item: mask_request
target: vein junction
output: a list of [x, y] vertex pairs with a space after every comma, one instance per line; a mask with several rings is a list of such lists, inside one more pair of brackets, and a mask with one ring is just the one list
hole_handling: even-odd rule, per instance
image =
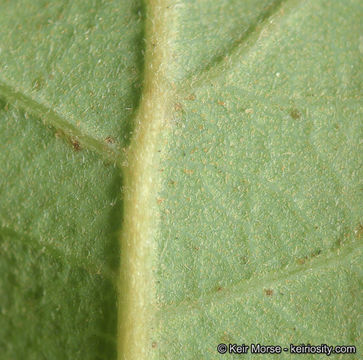
[[111, 161], [121, 168], [123, 165], [123, 159], [122, 152], [108, 145], [107, 142], [103, 142], [82, 131], [51, 109], [28, 96], [23, 93], [18, 91], [4, 81], [0, 79], [0, 95], [6, 98], [7, 101], [19, 105], [26, 110], [26, 111], [39, 117], [47, 124], [52, 126], [57, 130], [61, 130], [65, 135], [71, 139], [77, 139], [84, 148], [94, 151], [107, 161]]

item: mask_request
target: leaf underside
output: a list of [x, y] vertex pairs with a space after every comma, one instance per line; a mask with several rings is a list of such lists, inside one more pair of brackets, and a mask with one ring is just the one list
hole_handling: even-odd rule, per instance
[[[219, 343], [310, 344], [361, 344], [362, 252], [362, 130], [360, 98], [362, 44], [360, 18], [362, 7], [359, 1], [298, 0], [186, 1], [160, 1], [168, 19], [161, 31], [168, 33], [166, 77], [174, 90], [169, 105], [171, 109], [156, 148], [160, 161], [154, 171], [160, 180], [160, 189], [153, 205], [157, 207], [157, 231], [153, 242], [156, 252], [153, 274], [155, 291], [154, 318], [150, 341], [143, 345], [154, 359], [219, 359], [229, 355], [218, 355], [216, 348]], [[146, 9], [154, 2], [116, 1], [31, 2], [18, 0], [0, 2], [0, 269], [0, 351], [2, 359], [115, 359], [117, 355], [117, 287], [120, 258], [119, 237], [127, 210], [123, 206], [123, 167], [128, 165], [124, 153], [138, 124], [133, 121], [143, 95]]]

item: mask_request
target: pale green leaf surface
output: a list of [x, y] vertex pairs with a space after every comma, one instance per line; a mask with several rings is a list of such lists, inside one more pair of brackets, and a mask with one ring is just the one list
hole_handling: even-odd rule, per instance
[[143, 35], [143, 8], [139, 0], [123, 1], [55, 1], [0, 1], [1, 26], [0, 31], [0, 81], [13, 87], [35, 101], [56, 112], [64, 118], [72, 125], [78, 128], [80, 133], [86, 133], [102, 141], [110, 135], [122, 146], [126, 146], [131, 130], [130, 118], [134, 111], [141, 88]]
[[[362, 116], [359, 101], [359, 2], [292, 1], [285, 4], [268, 20], [258, 37], [235, 47], [220, 64], [202, 74], [202, 81], [195, 80], [179, 100], [171, 123], [172, 135], [168, 139], [160, 170], [163, 178], [159, 245], [158, 292], [160, 311], [160, 359], [182, 358], [186, 359], [217, 358], [216, 345], [221, 342], [258, 342], [287, 345], [291, 342], [320, 344], [359, 343], [360, 286], [359, 269], [362, 245], [358, 237], [362, 217], [361, 162]], [[271, 290], [273, 295], [266, 295], [265, 290]]]
[[90, 359], [112, 357], [115, 352], [114, 340], [116, 325], [116, 295], [114, 287], [114, 272], [118, 266], [117, 224], [113, 218], [121, 216], [119, 192], [121, 180], [118, 170], [112, 165], [106, 164], [96, 155], [86, 150], [77, 151], [53, 130], [46, 128], [42, 122], [7, 104], [1, 111], [0, 131], [2, 135], [0, 181], [0, 251], [1, 257], [0, 310], [0, 351], [2, 359], [54, 359], [75, 358]]
[[[166, 76], [174, 88], [170, 106], [174, 109], [158, 142], [159, 166], [154, 169], [162, 183], [156, 202], [158, 210], [154, 280], [156, 285], [156, 318], [149, 343], [142, 344], [157, 359], [219, 359], [233, 356], [218, 356], [216, 346], [221, 342], [284, 344], [294, 343], [361, 344], [362, 252], [362, 129], [360, 99], [361, 71], [360, 4], [358, 0], [343, 1], [217, 1], [167, 1], [160, 10], [170, 13], [164, 31], [168, 32], [168, 61]], [[143, 60], [144, 6], [136, 1], [54, 2], [0, 1], [0, 133], [1, 137], [0, 170], [0, 349], [4, 359], [111, 359], [116, 357], [116, 275], [119, 265], [118, 233], [122, 224], [121, 196], [122, 170], [108, 159], [107, 148], [101, 146], [109, 136], [117, 142], [113, 158], [118, 165], [122, 147], [129, 143], [134, 113], [140, 100]]]

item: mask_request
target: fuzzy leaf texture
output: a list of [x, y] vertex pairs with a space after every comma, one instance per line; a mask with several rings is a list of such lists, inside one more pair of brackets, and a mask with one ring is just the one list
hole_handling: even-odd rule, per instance
[[[52, 1], [0, 0], [0, 358], [5, 360], [112, 359], [222, 359], [235, 357], [217, 354], [218, 343], [306, 344], [357, 345], [358, 355], [334, 355], [335, 359], [360, 359], [362, 338], [362, 148], [361, 93], [363, 44], [360, 1], [296, 0], [179, 0]], [[284, 352], [279, 358], [288, 360], [293, 356]], [[315, 355], [313, 359], [325, 359], [327, 355]]]

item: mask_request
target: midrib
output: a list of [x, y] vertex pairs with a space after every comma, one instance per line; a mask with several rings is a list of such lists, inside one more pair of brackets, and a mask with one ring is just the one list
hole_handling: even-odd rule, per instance
[[[157, 151], [162, 139], [161, 131], [166, 124], [175, 91], [167, 79], [167, 65], [172, 62], [172, 53], [169, 45], [173, 32], [170, 26], [176, 27], [175, 22], [177, 18], [167, 0], [147, 0], [146, 39], [146, 47], [143, 90], [138, 111], [134, 120], [135, 134], [131, 141], [127, 156], [128, 167], [124, 168], [124, 219], [121, 238], [121, 254], [119, 288], [118, 327], [118, 360], [148, 360], [153, 358], [152, 349], [152, 329], [157, 320], [153, 271], [156, 253], [155, 237], [158, 224], [158, 212], [156, 206], [157, 193], [159, 188]], [[184, 81], [178, 85], [181, 93], [193, 83], [194, 87], [202, 84], [207, 77], [220, 70], [221, 64], [217, 63], [197, 73], [198, 81], [193, 77]], [[261, 29], [265, 28], [267, 20], [276, 13], [280, 7], [282, 1], [267, 14]], [[245, 38], [235, 47], [244, 49]], [[299, 0], [294, 0], [291, 5], [292, 8]], [[257, 41], [257, 35], [251, 42]], [[172, 14], [173, 21], [168, 20]]]
[[157, 228], [158, 214], [156, 207], [156, 202], [159, 180], [157, 175], [158, 161], [157, 157], [161, 131], [164, 126], [172, 96], [172, 90], [168, 85], [166, 78], [166, 67], [172, 54], [168, 51], [167, 10], [167, 2], [163, 0], [149, 0], [147, 4], [146, 37], [146, 47], [143, 91], [139, 109], [135, 119], [135, 134], [130, 144], [127, 155], [128, 166], [124, 168], [124, 212], [125, 216], [121, 236], [121, 257], [119, 287], [118, 328], [118, 360], [129, 360], [133, 359], [144, 360], [152, 358], [152, 335], [151, 331], [154, 319], [154, 291], [153, 268], [155, 252], [155, 232]]

